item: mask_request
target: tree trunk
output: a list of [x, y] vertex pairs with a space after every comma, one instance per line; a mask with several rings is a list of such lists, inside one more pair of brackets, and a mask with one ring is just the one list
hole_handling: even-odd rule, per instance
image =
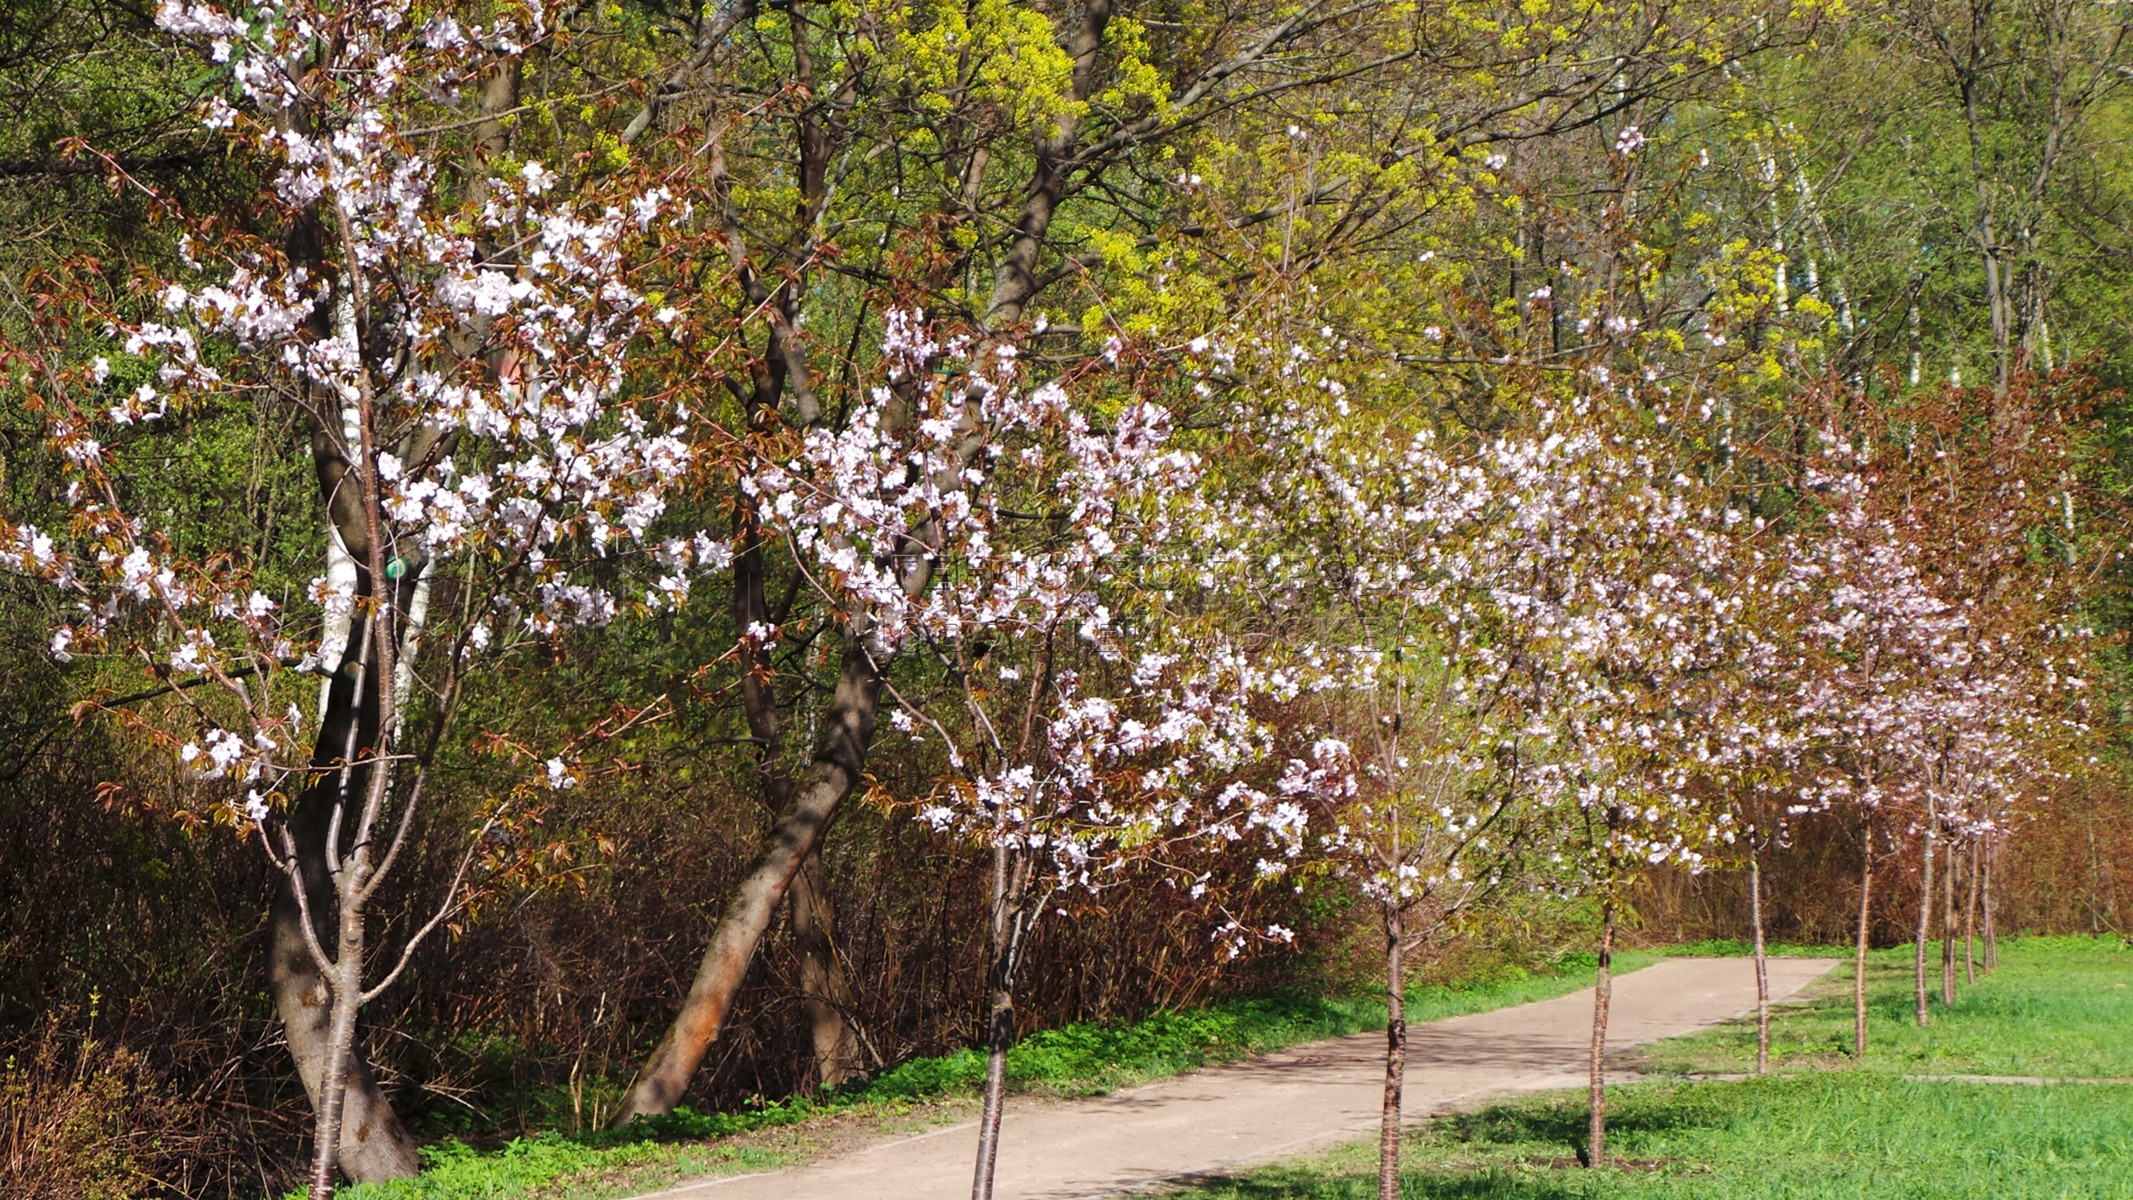
[[1990, 181], [1985, 165], [1976, 92], [1978, 85], [1974, 67], [1960, 77], [1958, 85], [1966, 122], [1976, 203], [1974, 237], [1981, 252], [1992, 329], [1996, 372], [1995, 387], [1998, 401], [1994, 407], [1994, 424], [1997, 429], [2004, 421], [2004, 399], [2008, 388], [2011, 365], [2011, 320], [2007, 283], [1994, 221]]
[[1012, 1044], [1014, 1019], [1011, 994], [1003, 989], [994, 989], [988, 1023], [988, 1061], [979, 1126], [979, 1137], [972, 1191], [973, 1200], [991, 1200], [1001, 1126], [1004, 1116], [1004, 1084], [1007, 1056]]
[[1014, 1038], [1013, 993], [1028, 920], [1029, 858], [1013, 853], [1005, 844], [995, 844], [991, 939], [991, 1004], [988, 1021], [988, 1065], [982, 1103], [972, 1189], [973, 1200], [991, 1200], [1004, 1111], [1005, 1067]]
[[858, 1037], [849, 1016], [854, 999], [835, 945], [835, 912], [830, 897], [827, 873], [818, 853], [809, 858], [790, 888], [794, 931], [800, 958], [800, 981], [813, 1044], [819, 1086], [833, 1088], [865, 1074]]
[[631, 1086], [614, 1120], [619, 1127], [638, 1117], [671, 1112], [722, 1029], [763, 934], [792, 881], [816, 847], [838, 808], [860, 780], [877, 713], [879, 682], [861, 634], [848, 631], [840, 681], [828, 715], [823, 743], [780, 816], [771, 840], [721, 916], [678, 1016]]
[[1756, 1074], [1767, 1074], [1769, 1069], [1770, 1016], [1769, 1001], [1768, 964], [1762, 904], [1762, 892], [1758, 853], [1751, 846], [1749, 861], [1750, 896], [1757, 997], [1757, 1051]]
[[1964, 956], [1966, 984], [1975, 986], [1976, 978], [1975, 938], [1978, 898], [1978, 878], [1980, 866], [1980, 844], [1973, 839], [1969, 848], [1966, 895], [1964, 909]]
[[1914, 991], [1916, 1024], [1922, 1028], [1930, 1023], [1928, 988], [1927, 946], [1930, 936], [1931, 915], [1934, 905], [1933, 882], [1937, 817], [1929, 811], [1927, 828], [1924, 835], [1921, 856], [1920, 892], [1915, 926], [1914, 949]]
[[1606, 1032], [1611, 998], [1611, 964], [1615, 927], [1615, 906], [1610, 898], [1602, 902], [1602, 931], [1598, 957], [1590, 1051], [1588, 1143], [1588, 1166], [1595, 1169], [1603, 1165], [1605, 1156], [1605, 1132], [1604, 1063]]
[[1867, 1044], [1866, 972], [1870, 914], [1872, 871], [1872, 830], [1868, 827], [1863, 838], [1859, 905], [1855, 947], [1855, 980], [1854, 984], [1855, 1024], [1854, 1060], [1863, 1060]]
[[[335, 1036], [335, 988], [316, 966], [303, 929], [303, 909], [286, 875], [281, 876], [270, 908], [268, 973], [271, 996], [285, 1027], [286, 1042], [314, 1113], [322, 1111], [330, 1097], [339, 1104], [337, 1160], [342, 1174], [359, 1184], [414, 1177], [421, 1170], [415, 1143], [402, 1125], [351, 1035], [340, 1089], [327, 1086]], [[343, 785], [332, 769], [354, 749], [373, 744], [377, 732], [375, 706], [361, 703], [353, 655], [346, 669], [331, 679], [315, 742], [313, 769], [319, 773], [292, 805], [287, 820], [320, 946], [335, 945], [339, 902], [328, 874], [328, 833], [335, 804]], [[345, 784], [348, 795], [361, 795], [367, 773], [358, 768]], [[351, 646], [360, 646], [369, 636], [366, 622], [358, 621], [351, 632]]]
[[1942, 872], [1942, 943], [1940, 984], [1941, 1002], [1944, 1008], [1952, 1007], [1955, 1002], [1954, 960], [1956, 920], [1955, 881], [1955, 857], [1952, 850]]
[[1400, 1200], [1400, 1142], [1402, 1130], [1402, 1103], [1407, 1044], [1407, 1029], [1404, 1010], [1404, 915], [1395, 903], [1388, 906], [1386, 917], [1387, 939], [1386, 981], [1388, 1008], [1384, 1084], [1381, 1112], [1379, 1179], [1379, 1200]]
[[362, 907], [356, 892], [362, 881], [352, 873], [340, 892], [341, 910], [335, 960], [331, 976], [331, 1026], [327, 1040], [321, 1102], [316, 1109], [314, 1151], [309, 1186], [309, 1200], [333, 1200], [350, 1064], [352, 1057], [365, 962], [365, 951]]

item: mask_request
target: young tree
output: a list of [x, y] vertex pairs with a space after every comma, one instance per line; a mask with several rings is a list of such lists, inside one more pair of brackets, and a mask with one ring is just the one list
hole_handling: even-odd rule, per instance
[[[1278, 600], [1255, 621], [1281, 631], [1299, 692], [1292, 716], [1320, 735], [1305, 755], [1291, 760], [1285, 789], [1314, 799], [1323, 810], [1314, 855], [1353, 883], [1376, 914], [1382, 937], [1387, 1019], [1384, 1092], [1379, 1139], [1379, 1194], [1397, 1198], [1408, 1042], [1404, 1006], [1408, 962], [1440, 939], [1468, 909], [1518, 879], [1519, 861], [1533, 837], [1533, 810], [1518, 775], [1522, 729], [1512, 692], [1525, 643], [1492, 590], [1518, 569], [1519, 534], [1564, 516], [1546, 503], [1554, 446], [1505, 437], [1464, 452], [1442, 449], [1430, 431], [1412, 432], [1349, 409], [1335, 387], [1317, 405], [1294, 400], [1256, 418], [1255, 442], [1272, 450], [1239, 499], [1261, 546], [1240, 585]], [[1313, 596], [1303, 613], [1281, 613], [1278, 597]]]
[[[1389, 73], [1411, 54], [1359, 55], [1342, 34], [1390, 14], [1321, 4], [1245, 6], [1207, 27], [1143, 21], [1108, 0], [1058, 12], [927, 3], [835, 22], [802, 3], [775, 10], [743, 0], [695, 15], [689, 46], [620, 137], [630, 143], [667, 120], [701, 123], [717, 221], [738, 286], [702, 296], [697, 323], [709, 332], [739, 321], [761, 339], [742, 370], [725, 361], [703, 372], [707, 386], [739, 397], [750, 430], [772, 437], [839, 435], [855, 413], [880, 421], [887, 437], [908, 437], [914, 375], [892, 384], [885, 404], [848, 392], [850, 379], [881, 376], [857, 351], [881, 342], [883, 304], [917, 304], [972, 331], [968, 359], [981, 370], [997, 349], [1031, 345], [1064, 362], [1097, 362], [1105, 340], [1100, 321], [1051, 323], [1039, 301], [1080, 308], [1102, 301], [1088, 282], [1105, 278], [1120, 229], [1166, 230], [1175, 216], [1169, 193], [1138, 188], [1130, 203], [1112, 182], [1237, 113], [1276, 109], [1293, 87], [1322, 87], [1362, 73]], [[745, 496], [732, 579], [737, 624], [797, 625], [810, 616], [842, 647], [834, 681], [786, 679], [766, 647], [744, 647], [743, 715], [758, 746], [764, 797], [778, 814], [771, 836], [716, 923], [680, 1010], [618, 1107], [617, 1123], [672, 1110], [720, 1032], [778, 904], [865, 773], [895, 639], [876, 628], [874, 610], [919, 604], [936, 579], [932, 560], [908, 547], [887, 552], [902, 598], [871, 592], [845, 608], [773, 619], [773, 596], [813, 592], [773, 553], [780, 530], [763, 527]], [[682, 98], [717, 74], [752, 81], [697, 115]], [[787, 746], [791, 726], [819, 729], [819, 742], [801, 759]], [[1278, 58], [1293, 75], [1280, 89], [1248, 84]], [[852, 372], [842, 384], [822, 363], [840, 356]], [[950, 471], [942, 492], [962, 490]]]
[[1573, 886], [1598, 900], [1601, 924], [1590, 1065], [1590, 1112], [1585, 1160], [1595, 1168], [1605, 1161], [1605, 1050], [1616, 926], [1627, 891], [1650, 868], [1669, 863], [1699, 868], [1706, 848], [1733, 840], [1731, 814], [1710, 803], [1698, 777], [1736, 734], [1740, 711], [1732, 672], [1744, 599], [1732, 574], [1740, 514], [1726, 507], [1694, 477], [1673, 467], [1673, 448], [1654, 441], [1590, 435], [1581, 460], [1566, 464], [1560, 513], [1572, 531], [1556, 535], [1517, 610], [1537, 627], [1529, 684], [1530, 721], [1551, 730], [1543, 756], [1527, 773], [1566, 816], [1564, 867]]
[[1791, 845], [1794, 825], [1787, 808], [1802, 752], [1796, 697], [1791, 693], [1786, 669], [1795, 633], [1784, 596], [1788, 566], [1760, 548], [1775, 531], [1760, 524], [1738, 550], [1734, 586], [1748, 602], [1736, 625], [1736, 659], [1731, 663], [1734, 716], [1709, 744], [1709, 759], [1701, 765], [1704, 782], [1731, 811], [1736, 854], [1746, 863], [1749, 893], [1749, 919], [1757, 990], [1757, 1075], [1769, 1072], [1770, 1015], [1764, 867], [1772, 850]]
[[[206, 124], [263, 171], [255, 234], [229, 218], [166, 206], [190, 272], [142, 280], [107, 303], [54, 281], [50, 308], [76, 325], [50, 324], [27, 403], [42, 410], [67, 475], [65, 528], [7, 528], [8, 564], [47, 578], [76, 600], [78, 617], [52, 631], [54, 654], [133, 657], [187, 701], [186, 727], [132, 720], [196, 771], [244, 790], [218, 816], [256, 837], [283, 882], [274, 920], [273, 986], [317, 1121], [310, 1191], [330, 1196], [337, 1167], [360, 1180], [413, 1173], [412, 1147], [363, 1063], [355, 1034], [361, 1009], [398, 978], [417, 947], [463, 904], [489, 828], [506, 818], [507, 798], [492, 805], [445, 892], [393, 955], [372, 940], [371, 911], [417, 831], [432, 762], [482, 664], [557, 633], [672, 604], [693, 569], [722, 562], [724, 548], [704, 537], [658, 537], [663, 509], [692, 467], [687, 408], [630, 376], [630, 353], [658, 327], [637, 282], [669, 230], [671, 193], [629, 172], [573, 180], [535, 160], [505, 172], [498, 123], [526, 48], [550, 35], [540, 5], [504, 6], [477, 25], [400, 2], [286, 5], [247, 16], [170, 0], [157, 20], [228, 67], [229, 92], [209, 99]], [[333, 566], [299, 595], [280, 597], [282, 564], [258, 546], [210, 546], [137, 503], [134, 453], [227, 411], [292, 412], [307, 426], [318, 485], [316, 521]], [[561, 792], [578, 780], [564, 746], [531, 784]], [[306, 723], [294, 691], [308, 675], [324, 679], [320, 719]], [[475, 104], [473, 148], [453, 142], [467, 103]], [[77, 354], [82, 328], [104, 331], [109, 347]], [[116, 186], [145, 187], [107, 159]]]
[[[885, 681], [900, 730], [942, 743], [951, 771], [918, 813], [934, 830], [978, 844], [991, 854], [988, 1062], [973, 1197], [992, 1195], [1017, 986], [1035, 923], [1076, 894], [1117, 886], [1150, 869], [1212, 903], [1204, 852], [1252, 838], [1267, 842], [1260, 874], [1279, 874], [1302, 832], [1303, 806], [1250, 785], [1269, 750], [1267, 731], [1251, 714], [1260, 672], [1217, 630], [1196, 627], [1186, 614], [1218, 522], [1197, 492], [1198, 459], [1171, 443], [1171, 414], [1152, 400], [1075, 401], [1067, 385], [1097, 390], [1103, 373], [1029, 386], [1013, 344], [938, 341], [918, 314], [890, 313], [890, 379], [842, 431], [810, 434], [794, 461], [757, 472], [763, 519], [788, 529], [799, 558], [832, 602], [871, 613], [874, 655], [912, 654], [911, 671], [941, 674], [938, 689]], [[929, 589], [908, 588], [903, 573], [922, 555], [936, 575]]]
[[1875, 478], [1867, 452], [1833, 430], [1824, 430], [1814, 467], [1805, 476], [1823, 520], [1803, 524], [1789, 535], [1788, 550], [1801, 642], [1791, 667], [1811, 761], [1805, 766], [1800, 811], [1841, 806], [1857, 814], [1861, 841], [1861, 879], [1854, 961], [1855, 1056], [1863, 1057], [1866, 1043], [1865, 960], [1869, 936], [1875, 844], [1888, 815], [1912, 802], [1934, 803], [1928, 781], [1938, 749], [1939, 685], [1961, 667], [1963, 618], [1936, 594], [1918, 566], [1915, 528], [1874, 510]]

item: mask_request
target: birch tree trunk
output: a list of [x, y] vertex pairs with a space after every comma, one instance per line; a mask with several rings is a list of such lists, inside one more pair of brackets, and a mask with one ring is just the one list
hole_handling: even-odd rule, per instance
[[[2008, 389], [2011, 367], [2011, 318], [2007, 280], [1994, 220], [1991, 180], [1985, 164], [1977, 96], [1976, 58], [1980, 52], [1972, 46], [1972, 66], [1960, 75], [1958, 84], [1965, 117], [1976, 205], [1973, 235], [1982, 256], [1994, 347], [1996, 393], [2003, 397]], [[2000, 415], [1996, 405], [1996, 424]]]
[[[356, 1042], [353, 1024], [342, 1030], [336, 1019], [342, 989], [320, 969], [309, 947], [313, 936], [321, 947], [338, 946], [343, 902], [328, 865], [344, 856], [354, 821], [340, 822], [341, 845], [329, 845], [343, 796], [358, 796], [368, 790], [369, 768], [348, 765], [376, 744], [380, 732], [375, 690], [364, 686], [362, 649], [371, 639], [369, 622], [359, 616], [351, 625], [343, 662], [328, 683], [312, 757], [314, 780], [293, 802], [286, 821], [305, 895], [300, 900], [288, 873], [280, 875], [269, 911], [268, 985], [300, 1080], [315, 1114], [334, 1108], [334, 1141], [315, 1148], [333, 1147], [339, 1170], [354, 1182], [366, 1183], [413, 1177], [421, 1170], [415, 1143], [398, 1118]], [[358, 595], [368, 595], [368, 575], [359, 573]], [[311, 935], [303, 928], [306, 907], [312, 916]], [[334, 1066], [336, 1044], [343, 1044], [338, 1071]]]

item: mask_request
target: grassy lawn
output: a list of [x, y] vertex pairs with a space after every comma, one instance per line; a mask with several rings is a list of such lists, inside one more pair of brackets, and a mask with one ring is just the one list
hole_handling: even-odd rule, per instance
[[[1410, 1139], [1403, 1194], [1413, 1200], [1704, 1200], [1826, 1200], [1932, 1200], [1974, 1197], [1998, 1200], [2098, 1200], [2133, 1197], [2133, 1085], [1918, 1084], [1869, 1072], [1789, 1075], [1737, 1083], [1644, 1084], [1625, 1087], [1614, 1096], [1609, 1149], [1628, 1166], [1587, 1173], [1569, 1156], [1584, 1127], [1584, 1106], [1571, 1098], [1525, 1100], [1435, 1122]], [[1311, 1163], [1259, 1172], [1170, 1200], [1365, 1200], [1376, 1195], [1374, 1147], [1357, 1145]]]
[[[634, 1124], [627, 1133], [546, 1133], [480, 1149], [451, 1138], [424, 1148], [425, 1173], [415, 1180], [343, 1189], [347, 1200], [596, 1200], [663, 1188], [691, 1178], [771, 1169], [869, 1134], [910, 1132], [966, 1116], [985, 1067], [979, 1052], [909, 1061], [859, 1088], [825, 1098], [798, 1097], [741, 1112], [702, 1114], [684, 1110], [671, 1117]], [[1075, 1025], [1032, 1034], [1010, 1056], [1010, 1081], [1020, 1092], [1053, 1095], [1094, 1094], [1305, 1042], [1383, 1027], [1383, 1001], [1367, 998], [1277, 997], [1226, 1002], [1201, 1009], [1160, 1014], [1126, 1026]], [[1559, 996], [1590, 984], [1592, 961], [1590, 955], [1567, 957], [1553, 972], [1533, 973], [1511, 968], [1486, 977], [1413, 988], [1408, 999], [1409, 1021], [1426, 1021]], [[1632, 971], [1658, 960], [1658, 953], [1626, 952], [1616, 956], [1617, 971]]]
[[[1904, 1075], [2006, 1075], [2119, 1080], [2133, 1076], [2133, 954], [2114, 939], [2056, 938], [2007, 942], [1998, 971], [1969, 988], [1924, 1031], [1913, 1025], [1909, 948], [1869, 956], [1870, 1050], [1862, 1069], [1841, 1052], [1852, 1032], [1849, 966], [1818, 982], [1800, 1002], [1780, 1009], [1773, 1023], [1773, 1055], [1782, 1074], [1739, 1082], [1656, 1081], [1611, 1089], [1610, 1153], [1624, 1166], [1596, 1173], [1582, 1172], [1572, 1158], [1585, 1126], [1581, 1095], [1523, 1099], [1436, 1121], [1410, 1136], [1404, 1194], [1416, 1200], [1724, 1198], [1728, 1200], [2007, 1198], [2133, 1198], [2133, 1085], [2118, 1083], [2028, 1085], [1915, 1081]], [[1374, 1147], [1360, 1144], [1308, 1163], [1264, 1170], [1174, 1200], [1365, 1200], [1376, 1195]], [[1750, 1019], [1628, 1053], [1623, 1059], [1645, 1071], [1743, 1072], [1753, 1065], [1754, 1025]]]
[[[2133, 952], [2115, 938], [2066, 937], [2013, 940], [2003, 943], [2000, 968], [1971, 987], [1960, 987], [1957, 1005], [1943, 1010], [1938, 1001], [1937, 945], [1932, 948], [1932, 1025], [1921, 1030], [1914, 1022], [1910, 947], [1899, 947], [1869, 954], [1869, 1021], [1867, 1069], [1903, 1074], [1954, 1074], [2133, 1079]], [[1853, 1023], [1851, 968], [1848, 962], [1773, 1014], [1772, 1065], [1778, 1069], [1848, 1065]], [[1752, 1018], [1630, 1053], [1624, 1060], [1647, 1072], [1676, 1073], [1752, 1071], [1755, 1031]]]

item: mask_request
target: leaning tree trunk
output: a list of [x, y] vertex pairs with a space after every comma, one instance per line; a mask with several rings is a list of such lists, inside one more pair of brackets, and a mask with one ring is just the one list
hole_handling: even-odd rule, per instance
[[1407, 1048], [1407, 1028], [1404, 1009], [1404, 914], [1395, 901], [1386, 908], [1386, 974], [1387, 1002], [1386, 1049], [1379, 1149], [1379, 1200], [1400, 1200], [1400, 1147], [1404, 1077]]
[[1866, 969], [1869, 931], [1873, 857], [1872, 832], [1869, 825], [1863, 838], [1859, 904], [1855, 945], [1854, 984], [1855, 1027], [1854, 1060], [1863, 1060], [1867, 1045]]
[[1598, 1169], [1605, 1161], [1605, 1138], [1604, 1055], [1611, 997], [1611, 964], [1615, 930], [1615, 908], [1612, 898], [1602, 901], [1602, 929], [1598, 956], [1590, 1048], [1588, 1143], [1587, 1166]]
[[1941, 1002], [1944, 1008], [1952, 1007], [1955, 1002], [1954, 962], [1956, 921], [1955, 878], [1955, 857], [1952, 850], [1942, 872], [1942, 945], [1940, 979]]
[[[329, 1085], [329, 1066], [335, 1040], [334, 986], [319, 970], [306, 942], [302, 907], [309, 905], [319, 946], [337, 945], [337, 896], [328, 871], [330, 824], [343, 785], [338, 767], [377, 739], [377, 716], [370, 689], [360, 688], [356, 674], [341, 670], [329, 686], [312, 759], [315, 780], [297, 798], [286, 816], [306, 894], [301, 905], [285, 873], [280, 876], [270, 909], [268, 973], [271, 993], [300, 1079], [315, 1113], [329, 1104], [338, 1104], [337, 1158], [341, 1172], [358, 1184], [413, 1177], [421, 1170], [415, 1143], [399, 1120], [359, 1048], [351, 1042], [340, 1088]], [[367, 770], [348, 771], [347, 795], [360, 795], [367, 781]], [[350, 630], [350, 647], [365, 645], [368, 626], [359, 619]]]
[[762, 937], [792, 881], [815, 850], [837, 810], [860, 780], [878, 709], [879, 680], [858, 634], [848, 634], [840, 681], [828, 715], [823, 743], [811, 765], [793, 788], [766, 847], [722, 915], [674, 1023], [631, 1085], [614, 1120], [621, 1126], [638, 1117], [672, 1112], [710, 1047], [718, 1039]]
[[1757, 996], [1757, 1050], [1756, 1071], [1758, 1075], [1768, 1074], [1769, 1066], [1770, 1022], [1768, 963], [1762, 903], [1762, 892], [1758, 853], [1751, 845], [1749, 855], [1750, 904]]
[[1916, 1024], [1922, 1028], [1930, 1023], [1928, 992], [1927, 946], [1930, 936], [1931, 915], [1934, 906], [1933, 875], [1936, 841], [1937, 815], [1929, 811], [1922, 849], [1919, 900], [1915, 925], [1914, 952], [1914, 991]]
[[857, 1031], [849, 1016], [854, 1000], [835, 942], [835, 911], [830, 897], [828, 877], [819, 853], [811, 856], [791, 886], [792, 920], [799, 956], [799, 972], [804, 1006], [811, 1032], [819, 1085], [832, 1089], [864, 1074]]

